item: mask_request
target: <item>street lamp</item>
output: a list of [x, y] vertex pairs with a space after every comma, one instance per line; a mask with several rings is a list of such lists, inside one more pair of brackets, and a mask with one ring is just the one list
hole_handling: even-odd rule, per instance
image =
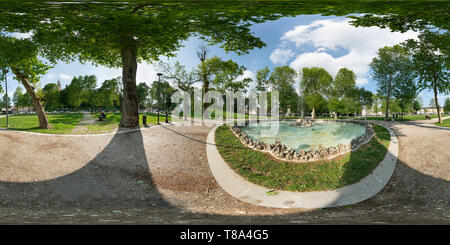
[[158, 88], [157, 86], [158, 90], [158, 104], [157, 119], [157, 124], [159, 124], [159, 116], [160, 106], [161, 100], [160, 102], [161, 93], [160, 88], [161, 82], [160, 84], [160, 79], [162, 75], [162, 73], [157, 73], [158, 77]]
[[6, 100], [6, 128], [10, 127], [9, 126], [9, 103], [8, 90], [7, 75], [8, 71], [7, 69], [3, 69], [3, 79], [5, 82], [5, 86], [6, 94], [5, 94], [7, 99]]

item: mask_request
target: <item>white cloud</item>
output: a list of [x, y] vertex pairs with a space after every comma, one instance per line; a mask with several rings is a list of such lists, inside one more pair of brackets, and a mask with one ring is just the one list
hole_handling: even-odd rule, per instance
[[138, 64], [136, 80], [138, 84], [142, 82], [148, 83], [146, 84], [150, 86], [152, 85], [153, 81], [157, 81], [158, 79], [156, 68], [151, 64], [145, 63], [141, 63], [139, 64]]
[[72, 76], [65, 74], [62, 73], [58, 75], [58, 78], [61, 80], [69, 80], [73, 77]]
[[255, 80], [255, 76], [253, 72], [249, 70], [245, 70], [243, 73], [243, 75], [238, 77], [236, 80], [240, 81], [246, 78], [252, 78], [250, 79]]
[[32, 32], [22, 33], [17, 32], [13, 32], [9, 34], [12, 36], [10, 37], [12, 37], [20, 39], [27, 39], [31, 38], [33, 34]]
[[271, 59], [272, 63], [281, 65], [285, 64], [294, 56], [294, 52], [290, 49], [289, 49], [278, 48], [274, 50], [270, 56], [270, 61]]
[[[357, 84], [360, 85], [367, 83], [368, 79], [369, 64], [379, 48], [386, 46], [391, 46], [411, 38], [417, 38], [417, 33], [410, 31], [404, 33], [392, 32], [388, 29], [381, 29], [377, 27], [354, 27], [345, 19], [334, 19], [330, 20], [321, 20], [315, 21], [308, 25], [300, 25], [287, 32], [281, 37], [282, 43], [289, 42], [294, 44], [298, 48], [305, 45], [312, 45], [313, 49], [312, 51], [299, 54], [290, 64], [291, 67], [298, 70], [304, 67], [318, 66], [327, 69], [334, 77], [340, 68], [345, 67], [354, 71], [358, 77]], [[330, 51], [338, 51], [345, 50], [346, 54], [339, 57], [333, 57]], [[283, 52], [278, 48], [271, 54], [275, 56]]]
[[56, 74], [54, 73], [49, 73], [46, 75], [47, 79], [52, 80], [56, 77]]

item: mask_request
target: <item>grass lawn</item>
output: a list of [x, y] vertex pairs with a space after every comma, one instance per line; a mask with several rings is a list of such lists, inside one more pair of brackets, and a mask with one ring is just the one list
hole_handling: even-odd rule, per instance
[[[96, 122], [95, 124], [88, 125], [86, 126], [90, 132], [97, 132], [110, 131], [118, 128], [122, 115], [119, 113], [105, 113], [107, 118], [103, 121]], [[157, 114], [153, 113], [146, 113], [142, 114], [139, 114], [139, 123], [140, 127], [144, 127], [143, 123], [142, 122], [143, 115], [147, 115], [147, 125], [153, 125], [157, 124]], [[165, 116], [164, 114], [160, 114], [160, 122], [165, 122]], [[97, 114], [93, 114], [93, 117], [97, 118], [98, 120], [99, 114], [98, 112]], [[171, 121], [171, 117], [169, 115], [168, 118], [169, 122]]]
[[[37, 115], [19, 115], [9, 116], [9, 129], [20, 130], [34, 132], [42, 133], [59, 134], [69, 134], [76, 126], [81, 120], [83, 116], [82, 114], [66, 113], [68, 114], [47, 114], [48, 118], [51, 129], [40, 129]], [[2, 117], [4, 118], [0, 118], [0, 128], [6, 128], [6, 117]]]
[[221, 155], [234, 171], [253, 183], [274, 189], [294, 191], [311, 191], [330, 190], [357, 182], [370, 173], [384, 159], [390, 140], [390, 135], [387, 129], [373, 123], [373, 127], [376, 134], [369, 143], [365, 144], [357, 150], [332, 160], [325, 160], [308, 163], [297, 163], [280, 161], [275, 159], [268, 154], [247, 148], [240, 141], [230, 130], [228, 126], [222, 126], [217, 129], [215, 139], [218, 149]]
[[[13, 115], [9, 116], [9, 129], [27, 131], [40, 133], [59, 134], [80, 134], [72, 132], [75, 127], [79, 124], [83, 117], [83, 114], [79, 113], [68, 113], [64, 114], [47, 114], [51, 128], [48, 130], [38, 128], [39, 124], [37, 115]], [[84, 125], [82, 126], [88, 129], [81, 134], [86, 133], [92, 134], [110, 132], [117, 129], [121, 118], [121, 113], [106, 113], [107, 117], [105, 121], [97, 121], [93, 124]], [[152, 113], [146, 113], [147, 117], [147, 125], [157, 124], [157, 115]], [[6, 128], [6, 117], [0, 118], [0, 128]], [[143, 127], [142, 120], [142, 116], [145, 114], [140, 114], [139, 122], [141, 127]], [[160, 115], [160, 121], [162, 122], [166, 121], [164, 115]], [[93, 114], [94, 119], [98, 119], [99, 114]], [[169, 122], [171, 119], [169, 115]]]
[[450, 118], [448, 119], [443, 120], [443, 122], [441, 123], [435, 123], [435, 125], [445, 127], [450, 127]]

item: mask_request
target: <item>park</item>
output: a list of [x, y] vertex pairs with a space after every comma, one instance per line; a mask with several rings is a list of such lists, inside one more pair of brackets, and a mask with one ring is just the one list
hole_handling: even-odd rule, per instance
[[448, 224], [450, 208], [450, 36], [448, 29], [450, 8], [448, 3], [433, 4], [428, 1], [409, 3], [361, 1], [357, 4], [311, 2], [307, 1], [274, 2], [258, 1], [188, 3], [164, 1], [136, 2], [76, 2], [23, 3], [0, 4], [6, 11], [0, 18], [0, 214], [0, 224], [364, 224]]

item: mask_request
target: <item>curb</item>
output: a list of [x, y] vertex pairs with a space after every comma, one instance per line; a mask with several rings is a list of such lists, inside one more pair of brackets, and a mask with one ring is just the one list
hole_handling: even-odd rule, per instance
[[214, 177], [221, 188], [230, 195], [242, 201], [260, 206], [276, 208], [305, 208], [309, 209], [318, 208], [325, 208], [343, 206], [357, 203], [370, 198], [380, 192], [389, 181], [395, 169], [398, 155], [398, 142], [397, 137], [391, 129], [383, 125], [375, 123], [384, 127], [389, 131], [391, 138], [388, 150], [382, 162], [367, 176], [362, 179], [358, 182], [350, 185], [327, 191], [301, 192], [286, 191], [280, 190], [277, 195], [267, 195], [267, 192], [273, 190], [251, 183], [236, 173], [229, 166], [220, 155], [215, 145], [215, 132], [218, 127], [213, 128], [208, 135], [206, 147], [208, 163]]

